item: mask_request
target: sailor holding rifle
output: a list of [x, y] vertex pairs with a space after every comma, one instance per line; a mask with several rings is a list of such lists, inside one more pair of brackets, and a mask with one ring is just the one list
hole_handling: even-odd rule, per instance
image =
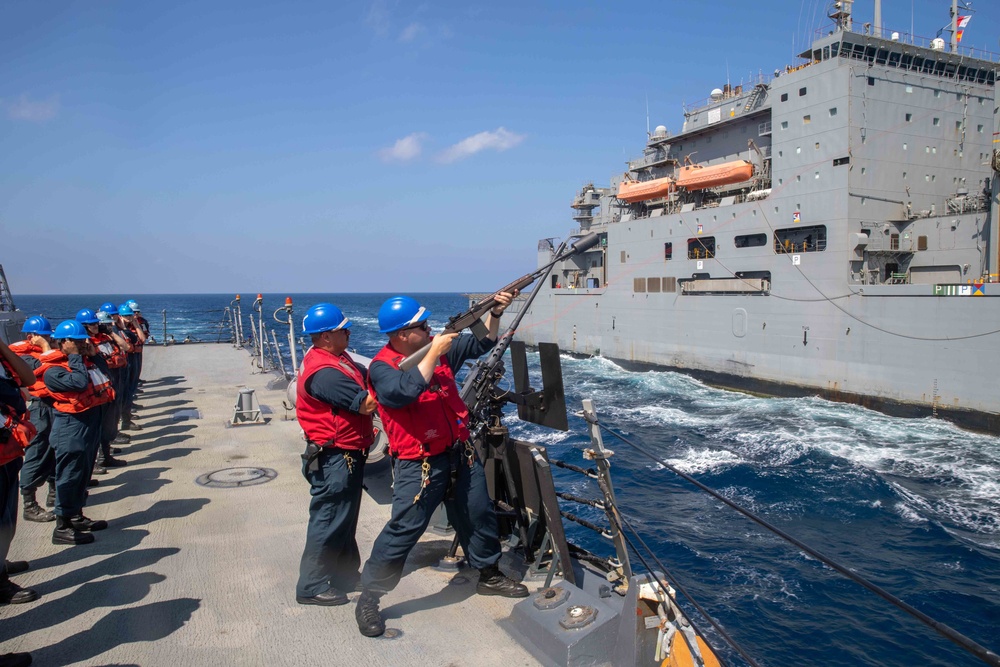
[[[480, 571], [477, 594], [526, 598], [528, 589], [504, 575], [497, 566], [501, 553], [496, 517], [487, 490], [485, 475], [468, 432], [469, 413], [455, 381], [455, 372], [465, 361], [486, 354], [496, 343], [500, 317], [517, 293], [500, 292], [493, 297], [496, 302], [486, 320], [487, 336], [481, 340], [472, 335], [445, 333], [432, 337], [427, 322], [430, 313], [415, 300], [405, 296], [392, 297], [381, 306], [378, 316], [380, 331], [388, 335], [388, 341], [369, 366], [369, 387], [378, 403], [394, 464], [392, 516], [378, 537], [362, 573], [362, 593], [355, 609], [360, 633], [371, 638], [384, 634], [385, 624], [379, 612], [379, 599], [399, 583], [407, 556], [426, 529], [435, 509], [443, 501], [469, 563]], [[405, 371], [400, 368], [401, 361], [429, 344], [429, 351], [416, 365]]]
[[296, 589], [296, 601], [300, 604], [332, 606], [345, 604], [349, 601], [344, 591], [353, 591], [359, 579], [360, 555], [356, 539], [356, 532], [362, 496], [364, 468], [369, 449], [374, 440], [373, 419], [376, 404], [366, 388], [366, 370], [347, 353], [351, 323], [336, 306], [323, 302], [310, 308], [303, 319], [303, 333], [310, 334], [313, 346], [305, 355], [297, 383], [296, 400], [297, 417], [309, 443], [303, 457], [303, 474], [312, 486], [306, 542], [300, 564], [300, 574]]

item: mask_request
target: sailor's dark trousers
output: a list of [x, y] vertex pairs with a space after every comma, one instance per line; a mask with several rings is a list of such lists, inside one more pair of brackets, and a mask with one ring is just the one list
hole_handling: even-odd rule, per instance
[[0, 467], [0, 582], [6, 581], [7, 577], [5, 562], [15, 533], [18, 510], [18, 474], [22, 466], [23, 459], [18, 457]]
[[342, 450], [323, 448], [317, 459], [320, 468], [316, 472], [309, 471], [303, 461], [303, 474], [310, 484], [311, 497], [306, 542], [300, 564], [300, 574], [295, 593], [300, 597], [313, 597], [326, 591], [332, 586], [345, 593], [353, 590], [358, 580], [361, 561], [356, 538], [356, 532], [360, 510], [366, 453], [359, 451], [347, 452], [353, 462], [349, 466]]
[[123, 376], [122, 369], [109, 369], [109, 378], [115, 393], [115, 400], [104, 405], [106, 409], [102, 416], [100, 443], [100, 449], [97, 460], [102, 461], [106, 458], [111, 456], [111, 442], [118, 436], [121, 417], [123, 385], [122, 380]]
[[94, 448], [99, 445], [102, 411], [101, 405], [81, 413], [73, 414], [53, 410], [53, 423], [50, 442], [55, 454], [56, 500], [54, 512], [57, 516], [70, 517], [81, 514], [85, 503], [87, 485], [92, 469]]
[[[406, 558], [426, 529], [437, 506], [443, 501], [449, 521], [456, 531], [465, 556], [472, 567], [481, 569], [496, 563], [501, 555], [496, 516], [487, 489], [483, 468], [477, 457], [469, 466], [460, 445], [445, 453], [428, 458], [430, 469], [429, 484], [422, 489], [421, 460], [395, 460], [392, 515], [375, 542], [362, 574], [362, 588], [378, 595], [394, 589], [401, 578]], [[453, 464], [458, 469], [453, 493], [447, 493]]]
[[34, 397], [29, 404], [31, 422], [35, 427], [37, 432], [25, 453], [23, 466], [20, 477], [20, 486], [23, 494], [31, 495], [50, 478], [54, 475], [55, 465], [55, 454], [51, 447], [50, 439], [54, 410], [50, 403]]

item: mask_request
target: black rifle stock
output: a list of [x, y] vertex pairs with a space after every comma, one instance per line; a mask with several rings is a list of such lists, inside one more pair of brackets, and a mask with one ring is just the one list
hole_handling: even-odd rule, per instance
[[[587, 250], [597, 244], [599, 240], [598, 234], [592, 233], [581, 238], [565, 252], [556, 256], [550, 263], [513, 281], [496, 292], [491, 296], [474, 303], [468, 310], [451, 317], [441, 333], [445, 334], [456, 333], [468, 328], [481, 340], [487, 333], [487, 329], [480, 319], [498, 303], [495, 297], [495, 293], [521, 291], [540, 277], [545, 275], [558, 263]], [[405, 371], [417, 365], [427, 354], [432, 345], [428, 344], [404, 359], [400, 364], [401, 370]], [[530, 298], [520, 312], [525, 312], [530, 304]], [[532, 299], [537, 292], [537, 289], [532, 294]]]

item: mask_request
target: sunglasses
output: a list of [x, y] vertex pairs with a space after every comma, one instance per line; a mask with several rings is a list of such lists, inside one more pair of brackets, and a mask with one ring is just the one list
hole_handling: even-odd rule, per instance
[[421, 322], [421, 323], [401, 329], [400, 333], [408, 332], [414, 330], [422, 330], [428, 332], [430, 331], [430, 326], [425, 322]]

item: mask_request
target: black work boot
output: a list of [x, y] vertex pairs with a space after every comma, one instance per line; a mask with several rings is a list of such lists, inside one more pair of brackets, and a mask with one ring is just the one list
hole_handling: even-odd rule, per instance
[[38, 594], [34, 590], [22, 588], [7, 579], [5, 574], [3, 578], [0, 582], [0, 604], [20, 604], [34, 601], [38, 598]]
[[100, 462], [105, 469], [115, 467], [122, 467], [127, 465], [127, 462], [124, 460], [116, 458], [113, 456], [105, 456]]
[[529, 592], [526, 586], [520, 584], [503, 574], [495, 564], [480, 570], [480, 577], [477, 586], [477, 593], [481, 595], [493, 595], [511, 598], [521, 598], [529, 596]]
[[365, 590], [359, 598], [356, 607], [355, 614], [360, 633], [367, 637], [374, 637], [381, 636], [385, 631], [385, 625], [379, 611], [379, 597]]
[[92, 520], [81, 514], [68, 518], [73, 527], [78, 531], [87, 532], [91, 532], [103, 530], [108, 527], [108, 522], [103, 520]]
[[55, 484], [50, 481], [45, 503], [46, 507], [54, 507], [56, 498]]
[[68, 517], [56, 516], [56, 526], [53, 533], [52, 540], [52, 544], [68, 544], [73, 545], [90, 543], [94, 541], [94, 536], [88, 532], [81, 532], [76, 528]]
[[30, 564], [26, 561], [15, 561], [5, 560], [5, 567], [8, 575], [15, 575], [26, 571], [30, 569]]
[[35, 498], [35, 492], [31, 490], [30, 494], [22, 492], [23, 502], [23, 518], [28, 521], [37, 522], [50, 522], [55, 520], [55, 516], [51, 511], [47, 511], [38, 504]]
[[[120, 433], [112, 440], [112, 444], [128, 444], [132, 441], [129, 435], [125, 433]], [[113, 450], [111, 450], [115, 453], [120, 453]]]

